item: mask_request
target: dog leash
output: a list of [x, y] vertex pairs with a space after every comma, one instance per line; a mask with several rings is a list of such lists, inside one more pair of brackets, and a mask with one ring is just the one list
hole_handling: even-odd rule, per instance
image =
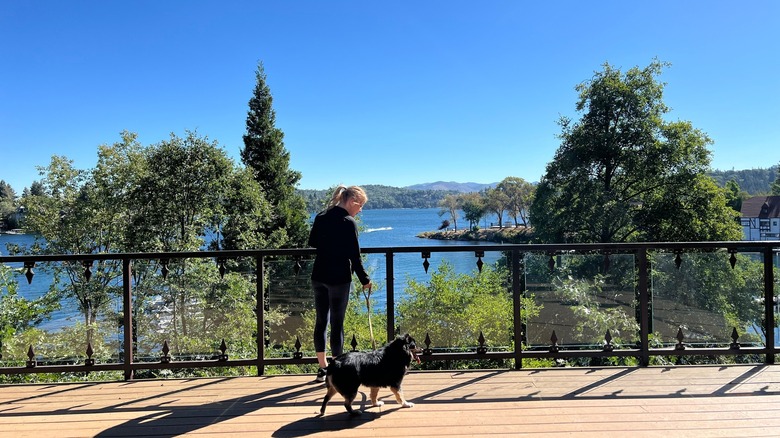
[[373, 350], [376, 350], [376, 344], [374, 335], [373, 331], [371, 315], [370, 298], [372, 291], [372, 286], [369, 286], [366, 293], [366, 289], [363, 289], [363, 294], [365, 298], [366, 302], [368, 318], [370, 336]]

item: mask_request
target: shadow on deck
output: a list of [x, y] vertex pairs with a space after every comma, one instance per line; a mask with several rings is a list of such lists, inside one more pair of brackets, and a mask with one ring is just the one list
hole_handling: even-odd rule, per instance
[[353, 406], [367, 409], [361, 417], [349, 417], [338, 396], [331, 401], [324, 416], [317, 416], [324, 392], [323, 384], [312, 383], [313, 375], [305, 375], [88, 383], [0, 385], [0, 436], [114, 437], [125, 436], [166, 437], [188, 435], [201, 437], [235, 435], [286, 437], [331, 436], [443, 436], [558, 435], [607, 436], [629, 433], [633, 436], [776, 436], [780, 424], [780, 367], [773, 365], [626, 368], [563, 368], [559, 369], [411, 372], [404, 383], [405, 396], [417, 405], [410, 409], [399, 407], [388, 389], [379, 392], [386, 405], [369, 408], [367, 389], [363, 388]]

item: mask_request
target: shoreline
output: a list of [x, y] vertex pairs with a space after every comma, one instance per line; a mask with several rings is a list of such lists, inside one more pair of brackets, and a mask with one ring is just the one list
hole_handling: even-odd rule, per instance
[[422, 238], [442, 240], [477, 241], [483, 241], [499, 243], [528, 243], [532, 237], [532, 229], [522, 226], [515, 227], [514, 226], [501, 228], [493, 227], [485, 229], [478, 229], [474, 231], [466, 229], [456, 230], [428, 231], [417, 234], [417, 237]]

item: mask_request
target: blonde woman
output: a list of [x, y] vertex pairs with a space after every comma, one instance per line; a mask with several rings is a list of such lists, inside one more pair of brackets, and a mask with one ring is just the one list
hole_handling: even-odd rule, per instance
[[316, 216], [309, 236], [308, 245], [317, 249], [311, 277], [315, 300], [316, 319], [314, 330], [314, 346], [319, 365], [316, 381], [324, 383], [327, 365], [325, 349], [327, 327], [330, 323], [330, 347], [333, 358], [339, 355], [343, 352], [344, 338], [343, 325], [350, 291], [353, 273], [357, 275], [364, 289], [371, 287], [371, 281], [362, 263], [358, 238], [358, 228], [355, 217], [362, 209], [368, 198], [364, 190], [358, 186], [347, 187], [340, 185], [334, 192], [326, 210]]

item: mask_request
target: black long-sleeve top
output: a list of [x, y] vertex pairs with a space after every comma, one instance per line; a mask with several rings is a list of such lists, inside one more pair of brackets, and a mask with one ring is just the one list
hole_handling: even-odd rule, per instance
[[370, 279], [362, 263], [358, 238], [358, 227], [354, 218], [350, 216], [344, 208], [337, 206], [320, 213], [316, 216], [309, 236], [308, 245], [317, 249], [311, 279], [328, 284], [341, 284], [351, 282], [353, 272], [357, 275], [361, 283], [365, 285], [369, 283]]

